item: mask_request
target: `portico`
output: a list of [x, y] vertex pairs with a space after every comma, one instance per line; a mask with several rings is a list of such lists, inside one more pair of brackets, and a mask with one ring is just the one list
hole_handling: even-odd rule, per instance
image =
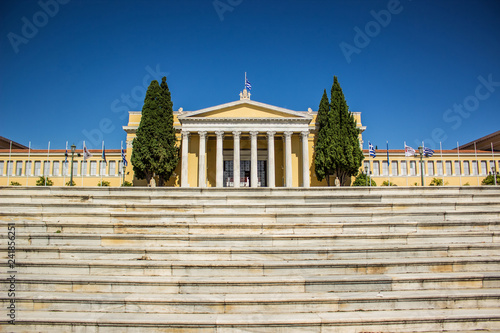
[[[309, 140], [310, 124], [313, 116], [309, 113], [293, 111], [257, 102], [251, 101], [248, 93], [244, 90], [238, 101], [193, 112], [179, 112], [178, 119], [181, 125], [181, 149], [182, 153], [181, 164], [181, 187], [205, 187], [209, 186], [222, 187], [272, 187], [281, 186], [290, 187], [294, 186], [294, 178], [299, 182], [298, 186], [309, 187], [310, 167]], [[191, 183], [193, 179], [188, 176], [197, 170], [198, 175], [196, 184]], [[302, 160], [295, 166], [292, 157]], [[215, 185], [211, 180], [215, 171]], [[189, 154], [197, 156], [190, 159]], [[296, 145], [302, 139], [302, 145]]]
[[[207, 141], [216, 140], [215, 162], [215, 187], [276, 187], [276, 164], [275, 147], [276, 143], [284, 145], [284, 164], [279, 167], [284, 170], [284, 187], [293, 187], [293, 174], [300, 170], [294, 170], [292, 162], [292, 138], [302, 138], [303, 142], [300, 156], [302, 160], [301, 177], [303, 187], [309, 187], [309, 148], [307, 143], [309, 136], [309, 131], [296, 132], [290, 131], [277, 132], [273, 131], [260, 132], [256, 131], [246, 132], [238, 130], [228, 132], [218, 131], [213, 132], [205, 131], [192, 132], [182, 131], [182, 145], [183, 157], [181, 161], [181, 187], [207, 187], [208, 178], [207, 161]], [[198, 179], [197, 184], [190, 184], [188, 175], [191, 168], [186, 152], [189, 152], [190, 140], [197, 137], [199, 147], [198, 152]], [[250, 142], [250, 149], [242, 149], [242, 141]]]

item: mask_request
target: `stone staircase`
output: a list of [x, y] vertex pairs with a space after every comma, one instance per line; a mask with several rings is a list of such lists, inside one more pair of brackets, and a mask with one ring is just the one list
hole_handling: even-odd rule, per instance
[[3, 271], [8, 271], [8, 225], [15, 225], [15, 325], [9, 324], [8, 307], [12, 299], [8, 294], [8, 284], [3, 284], [0, 298], [2, 305], [0, 332], [479, 332], [500, 332], [500, 188], [488, 187], [387, 188], [232, 189], [130, 188], [48, 188], [0, 187], [0, 216]]

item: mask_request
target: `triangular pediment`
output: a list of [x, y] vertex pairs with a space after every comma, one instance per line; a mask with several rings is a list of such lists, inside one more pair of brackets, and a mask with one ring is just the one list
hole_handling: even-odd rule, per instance
[[190, 112], [185, 112], [179, 119], [200, 118], [238, 118], [236, 119], [249, 118], [255, 119], [262, 118], [284, 118], [309, 119], [310, 115], [306, 112], [298, 112], [266, 104], [248, 100], [240, 101], [225, 104]]

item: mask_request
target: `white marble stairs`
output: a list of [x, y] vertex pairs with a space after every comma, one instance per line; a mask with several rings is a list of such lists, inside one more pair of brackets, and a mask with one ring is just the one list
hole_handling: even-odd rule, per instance
[[[493, 187], [380, 188], [241, 189], [119, 188], [51, 188], [1, 187], [0, 192], [0, 224], [2, 228], [2, 258], [6, 263], [7, 225], [14, 224], [16, 228], [16, 332], [373, 332], [500, 331], [500, 190]], [[9, 332], [8, 316], [0, 318], [0, 332]], [[10, 303], [5, 289], [0, 296], [3, 310]]]

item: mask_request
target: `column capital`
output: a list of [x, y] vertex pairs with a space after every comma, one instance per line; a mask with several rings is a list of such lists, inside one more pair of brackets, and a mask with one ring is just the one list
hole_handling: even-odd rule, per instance
[[269, 137], [273, 137], [276, 133], [276, 131], [267, 131], [267, 136]]
[[181, 131], [182, 136], [187, 138], [188, 137], [189, 137], [191, 133], [188, 131], [185, 130]]
[[253, 137], [258, 135], [260, 133], [257, 131], [252, 131], [248, 133]]
[[309, 130], [305, 130], [307, 131], [301, 131], [301, 135], [303, 139], [308, 139], [309, 134]]
[[215, 133], [218, 139], [222, 139], [224, 136], [225, 132], [223, 131], [216, 131]]
[[283, 132], [283, 133], [285, 137], [286, 138], [290, 138], [293, 133], [292, 131], [287, 131]]
[[231, 133], [235, 136], [233, 137], [238, 137], [239, 138], [241, 134], [241, 131], [234, 131]]
[[207, 135], [207, 131], [199, 131], [198, 133], [200, 136], [200, 138], [205, 139], [206, 135]]

